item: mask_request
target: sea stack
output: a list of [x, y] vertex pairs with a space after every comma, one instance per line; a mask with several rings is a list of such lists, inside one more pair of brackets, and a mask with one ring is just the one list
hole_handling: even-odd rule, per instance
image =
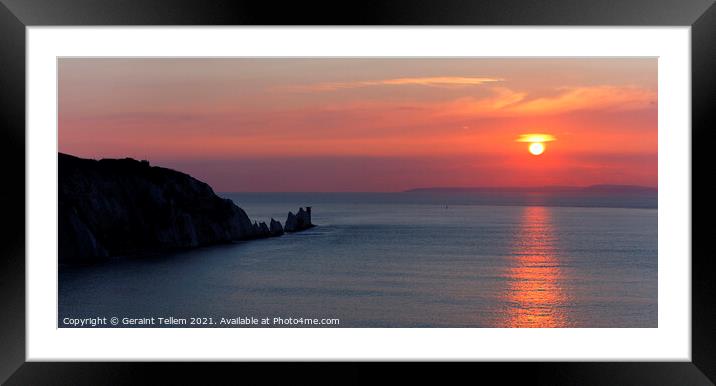
[[269, 228], [266, 223], [262, 222], [258, 222], [254, 221], [252, 228], [253, 233], [252, 236], [254, 238], [263, 238], [270, 237], [271, 235]]
[[269, 229], [270, 230], [271, 236], [280, 236], [284, 234], [284, 230], [283, 227], [280, 222], [275, 220], [271, 217]]
[[302, 206], [296, 214], [289, 212], [285, 225], [284, 230], [287, 232], [296, 232], [310, 228], [314, 226], [311, 221], [311, 207], [306, 207], [305, 211]]

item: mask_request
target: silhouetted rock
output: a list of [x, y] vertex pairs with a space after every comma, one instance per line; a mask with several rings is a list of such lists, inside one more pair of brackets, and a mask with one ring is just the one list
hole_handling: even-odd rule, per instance
[[270, 224], [270, 230], [271, 236], [279, 236], [284, 234], [284, 230], [283, 227], [280, 222], [275, 220], [271, 217]]
[[300, 208], [296, 215], [289, 211], [287, 218], [284, 229], [287, 232], [295, 232], [303, 230], [310, 228], [314, 226], [311, 221], [311, 207], [306, 207], [306, 209]]
[[257, 239], [271, 236], [271, 234], [265, 222], [258, 222], [254, 221], [254, 222], [251, 226], [252, 232], [253, 230], [253, 234], [252, 236]]
[[260, 222], [259, 225], [259, 229], [258, 236], [261, 237], [267, 237], [271, 236], [269, 228], [266, 223], [262, 222]]
[[271, 236], [272, 232], [265, 223], [253, 225], [245, 212], [230, 200], [217, 196], [210, 186], [186, 174], [169, 169], [150, 166], [148, 162], [131, 159], [104, 159], [99, 161], [79, 158], [60, 153], [58, 157], [59, 182], [58, 193], [59, 258], [61, 262], [78, 261], [92, 261], [106, 257], [139, 254], [170, 249], [192, 247]]
[[285, 223], [284, 229], [286, 232], [290, 232], [295, 231], [297, 222], [296, 216], [290, 211], [289, 211], [286, 222]]

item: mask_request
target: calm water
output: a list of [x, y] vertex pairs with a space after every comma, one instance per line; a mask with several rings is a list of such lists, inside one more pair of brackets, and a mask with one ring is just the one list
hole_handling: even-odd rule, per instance
[[[247, 317], [340, 318], [340, 327], [657, 327], [657, 202], [637, 199], [574, 199], [570, 201], [530, 196], [477, 197], [466, 195], [400, 193], [396, 194], [227, 194], [252, 217], [264, 221], [271, 217], [284, 221], [288, 210], [312, 204], [314, 229], [281, 237], [205, 248], [142, 259], [115, 260], [93, 266], [61, 267], [59, 278], [59, 317], [68, 317], [213, 317]], [[575, 207], [556, 207], [554, 202], [567, 202]]]

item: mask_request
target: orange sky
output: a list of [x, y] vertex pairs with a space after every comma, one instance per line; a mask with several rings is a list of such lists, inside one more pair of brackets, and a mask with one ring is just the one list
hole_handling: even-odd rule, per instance
[[[218, 191], [392, 191], [431, 186], [522, 186], [616, 184], [657, 186], [657, 58], [604, 59], [341, 58], [211, 59], [63, 59], [59, 60], [59, 151], [83, 157], [132, 157], [184, 171], [211, 184]], [[546, 133], [557, 137], [540, 157], [528, 154], [527, 144], [515, 140], [525, 133]]]

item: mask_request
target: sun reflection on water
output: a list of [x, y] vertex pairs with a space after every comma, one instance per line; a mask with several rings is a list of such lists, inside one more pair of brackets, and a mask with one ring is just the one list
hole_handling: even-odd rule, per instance
[[507, 319], [502, 327], [531, 327], [544, 328], [569, 326], [565, 310], [565, 306], [568, 300], [562, 285], [564, 277], [561, 268], [561, 263], [556, 255], [556, 239], [549, 207], [525, 207], [514, 243], [514, 249], [512, 255], [514, 261], [507, 274], [508, 286], [505, 296], [508, 306]]

